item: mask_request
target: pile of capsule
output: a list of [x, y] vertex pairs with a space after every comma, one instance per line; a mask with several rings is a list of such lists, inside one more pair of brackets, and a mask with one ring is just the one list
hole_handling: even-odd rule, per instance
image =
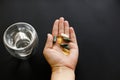
[[68, 43], [72, 41], [70, 40], [68, 35], [62, 33], [60, 36], [54, 36], [53, 39], [53, 43], [56, 43], [57, 42], [60, 46], [62, 50], [65, 55], [69, 55], [70, 53], [70, 48], [68, 44]]

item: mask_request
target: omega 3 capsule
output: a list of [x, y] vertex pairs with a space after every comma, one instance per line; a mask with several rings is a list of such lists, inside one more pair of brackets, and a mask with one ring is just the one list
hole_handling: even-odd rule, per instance
[[61, 36], [58, 36], [57, 39], [57, 43], [60, 44], [64, 41], [63, 40]]
[[71, 40], [69, 38], [63, 37], [63, 40], [66, 42], [71, 42]]
[[53, 43], [56, 43], [57, 39], [57, 36], [54, 36], [53, 39]]
[[69, 38], [69, 36], [63, 33], [61, 33], [61, 36], [64, 37]]
[[63, 54], [68, 55], [70, 54], [70, 51], [67, 49], [63, 48]]
[[64, 43], [62, 43], [59, 45], [63, 48], [70, 50], [70, 46], [69, 48], [68, 44]]

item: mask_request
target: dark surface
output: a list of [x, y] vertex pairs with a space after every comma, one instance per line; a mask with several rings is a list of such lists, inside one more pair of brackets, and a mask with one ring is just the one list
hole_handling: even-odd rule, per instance
[[[51, 72], [50, 68], [48, 64], [45, 60], [42, 53], [44, 46], [46, 38], [47, 33], [51, 31], [54, 20], [62, 16], [70, 22], [70, 25], [74, 27], [76, 32], [78, 43], [80, 50], [80, 54], [78, 64], [76, 70], [76, 80], [120, 80], [120, 1], [118, 0], [0, 0], [0, 80], [25, 80], [23, 79], [30, 80], [50, 80]], [[21, 21], [26, 22], [32, 25], [33, 25], [37, 32], [39, 37], [39, 50], [37, 50], [35, 55], [29, 59], [25, 61], [22, 61], [12, 57], [6, 50], [4, 47], [2, 37], [3, 37], [3, 33], [8, 26], [16, 22], [20, 22]]]

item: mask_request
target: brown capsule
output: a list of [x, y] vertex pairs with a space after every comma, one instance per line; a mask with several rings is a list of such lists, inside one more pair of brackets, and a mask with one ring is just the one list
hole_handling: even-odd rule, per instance
[[56, 43], [57, 39], [57, 36], [54, 36], [53, 39], [53, 43]]

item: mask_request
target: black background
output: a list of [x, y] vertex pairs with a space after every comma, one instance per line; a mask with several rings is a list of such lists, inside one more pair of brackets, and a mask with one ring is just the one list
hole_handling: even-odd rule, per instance
[[[53, 23], [55, 19], [57, 19], [62, 16], [63, 17], [70, 22], [70, 25], [73, 26], [76, 32], [79, 47], [80, 51], [79, 59], [76, 70], [76, 80], [120, 80], [120, 1], [118, 0], [0, 0], [0, 80], [22, 80], [26, 79], [27, 80], [50, 80], [51, 72], [51, 70], [42, 53], [46, 39], [47, 35], [47, 33], [51, 33]], [[37, 50], [35, 55], [29, 59], [24, 61], [17, 59], [13, 57], [8, 53], [4, 47], [3, 42], [3, 34], [6, 28], [12, 24], [18, 22], [22, 22], [26, 22], [32, 25], [36, 30], [38, 34], [39, 40], [39, 49]]]

